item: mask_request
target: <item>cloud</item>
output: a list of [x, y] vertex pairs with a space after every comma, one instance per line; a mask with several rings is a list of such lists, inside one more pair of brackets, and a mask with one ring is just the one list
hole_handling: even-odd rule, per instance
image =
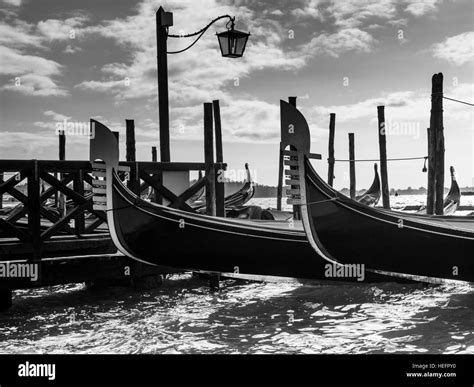
[[468, 63], [474, 63], [474, 31], [470, 31], [445, 39], [443, 42], [433, 45], [432, 50], [434, 57], [442, 59], [458, 65], [462, 65]]
[[72, 39], [75, 39], [76, 35], [76, 29], [78, 34], [79, 33], [87, 20], [87, 17], [83, 16], [77, 16], [69, 18], [63, 20], [55, 19], [49, 19], [44, 21], [40, 21], [37, 25], [38, 32], [42, 35], [43, 39], [51, 41], [60, 41]]
[[349, 29], [345, 29], [333, 34], [322, 34], [312, 39], [309, 43], [305, 45], [304, 51], [319, 53], [323, 53], [334, 57], [338, 57], [343, 53], [351, 51], [368, 53], [371, 52], [376, 41], [369, 33], [356, 28], [351, 28]]
[[63, 96], [68, 94], [67, 90], [60, 87], [52, 78], [60, 74], [62, 66], [56, 62], [38, 56], [22, 54], [19, 50], [9, 48], [4, 46], [0, 46], [0, 55], [2, 59], [2, 65], [0, 68], [0, 74], [5, 75], [15, 76], [15, 78], [10, 80], [10, 83], [4, 85], [0, 88], [4, 90], [16, 91], [26, 95], [41, 96]]
[[438, 10], [438, 6], [441, 1], [439, 0], [405, 0], [408, 4], [405, 9], [405, 11], [416, 17], [420, 17], [425, 15], [434, 13]]
[[16, 6], [14, 7], [19, 7], [21, 5], [22, 1], [23, 0], [1, 0], [5, 3], [9, 5]]

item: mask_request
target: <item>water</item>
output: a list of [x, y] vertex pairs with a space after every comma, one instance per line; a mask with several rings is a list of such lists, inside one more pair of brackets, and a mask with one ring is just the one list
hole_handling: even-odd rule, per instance
[[[203, 281], [184, 274], [167, 279], [162, 288], [141, 292], [128, 288], [106, 288], [93, 290], [80, 283], [33, 290], [15, 290], [12, 309], [0, 315], [0, 353], [352, 353], [442, 353], [447, 354], [474, 353], [474, 287], [470, 285], [435, 285], [385, 283], [381, 284], [326, 284], [313, 287], [285, 284], [223, 281], [219, 292], [211, 292]], [[275, 206], [274, 199], [254, 199], [263, 207]]]

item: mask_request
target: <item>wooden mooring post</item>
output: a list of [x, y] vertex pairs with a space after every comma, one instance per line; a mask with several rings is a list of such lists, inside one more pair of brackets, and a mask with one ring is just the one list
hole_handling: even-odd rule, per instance
[[439, 73], [432, 76], [431, 111], [430, 116], [430, 127], [428, 130], [428, 182], [427, 205], [427, 214], [443, 215], [444, 211], [443, 205], [444, 195], [445, 162], [444, 157], [445, 152], [444, 139], [443, 108], [443, 74]]
[[[58, 140], [59, 160], [62, 161], [66, 159], [66, 138], [65, 133], [63, 130], [59, 131]], [[60, 192], [56, 192], [54, 198], [55, 207], [59, 209], [62, 214], [64, 212], [64, 208], [65, 203], [62, 203], [63, 197], [61, 193]], [[60, 174], [55, 174], [61, 179], [62, 179], [62, 175]]]
[[356, 197], [356, 182], [355, 161], [355, 148], [354, 133], [350, 133], [348, 134], [349, 140], [349, 153], [350, 181], [350, 195], [351, 199], [355, 199]]
[[390, 202], [388, 180], [387, 162], [386, 139], [385, 117], [384, 112], [384, 106], [377, 106], [378, 120], [378, 135], [379, 141], [380, 161], [381, 179], [381, 183], [383, 206], [386, 209], [390, 209]]
[[214, 147], [213, 134], [213, 107], [212, 103], [204, 103], [204, 145], [205, 167], [205, 173], [207, 177], [206, 188], [206, 213], [212, 216], [216, 216], [215, 183]]
[[282, 207], [282, 194], [283, 180], [284, 162], [284, 158], [283, 151], [284, 151], [282, 142], [280, 142], [279, 151], [279, 160], [278, 175], [277, 196], [277, 210], [281, 211]]
[[[126, 119], [126, 161], [131, 162], [135, 162], [136, 160], [135, 130], [134, 121], [133, 119]], [[127, 182], [127, 187], [131, 190], [139, 195], [139, 184], [137, 170], [135, 163], [135, 167], [131, 167], [130, 172], [129, 178]]]
[[[302, 219], [301, 218], [300, 206], [298, 205], [293, 205], [293, 219], [298, 220]], [[293, 97], [288, 97], [288, 101], [292, 106], [296, 107], [296, 103], [297, 97], [295, 96], [291, 96]], [[299, 168], [298, 167], [292, 166], [290, 166], [290, 170], [294, 170]], [[290, 150], [296, 151], [295, 150], [297, 149], [295, 147], [291, 146], [290, 145]], [[298, 189], [298, 187], [296, 186], [290, 186], [292, 190], [293, 189]]]
[[152, 146], [152, 162], [157, 162], [157, 148], [156, 146]]
[[328, 185], [333, 186], [335, 158], [334, 154], [335, 128], [335, 121], [336, 113], [330, 113], [329, 133], [328, 154]]
[[224, 204], [225, 194], [224, 168], [223, 165], [223, 152], [222, 135], [221, 120], [219, 100], [213, 100], [212, 104], [213, 108], [214, 117], [215, 131], [216, 161], [218, 170], [216, 176], [215, 188], [216, 202], [216, 215], [221, 217], [225, 217], [225, 202]]

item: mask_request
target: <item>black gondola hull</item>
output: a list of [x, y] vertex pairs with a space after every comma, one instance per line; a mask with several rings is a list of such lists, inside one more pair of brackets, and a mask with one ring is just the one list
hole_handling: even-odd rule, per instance
[[464, 222], [465, 227], [455, 228], [444, 225], [443, 222], [431, 221], [427, 218], [405, 216], [364, 206], [336, 192], [319, 177], [306, 158], [301, 166], [304, 170], [305, 190], [305, 199], [308, 205], [304, 207], [307, 216], [305, 228], [314, 248], [321, 250], [326, 259], [346, 264], [363, 264], [369, 269], [405, 275], [454, 280], [474, 281], [474, 230], [471, 223]]

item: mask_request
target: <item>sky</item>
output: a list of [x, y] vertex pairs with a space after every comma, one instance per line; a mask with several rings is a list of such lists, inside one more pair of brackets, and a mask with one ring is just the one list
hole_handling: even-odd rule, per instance
[[[222, 58], [214, 32], [224, 32], [226, 20], [215, 23], [191, 49], [180, 54], [168, 55], [170, 109], [171, 161], [203, 161], [203, 103], [218, 99], [221, 107], [224, 153], [231, 178], [242, 176], [243, 163], [248, 162], [258, 184], [276, 185], [278, 172], [279, 100], [297, 95], [297, 105], [309, 124], [312, 139], [311, 152], [322, 154], [322, 159], [312, 162], [322, 177], [327, 175], [329, 113], [336, 113], [335, 158], [348, 159], [348, 133], [355, 133], [355, 159], [378, 159], [377, 105], [385, 105], [388, 158], [422, 157], [427, 154], [426, 130], [429, 125], [431, 78], [434, 73], [443, 72], [445, 96], [473, 103], [474, 13], [472, 0], [296, 0], [291, 2], [280, 0], [255, 1], [245, 0], [172, 0], [159, 2], [147, 0], [97, 0], [93, 2], [74, 0], [0, 0], [0, 158], [17, 159], [58, 159], [57, 127], [67, 122], [87, 125], [91, 117], [120, 132], [121, 156], [125, 155], [125, 119], [135, 119], [138, 160], [151, 160], [151, 146], [159, 146], [156, 67], [155, 14], [160, 5], [174, 14], [174, 24], [170, 29], [171, 34], [185, 34], [199, 30], [217, 16], [228, 14], [236, 17], [236, 29], [251, 33], [244, 56], [237, 59]], [[460, 186], [474, 186], [474, 130], [472, 106], [444, 100], [444, 117], [446, 164], [455, 166]], [[423, 160], [388, 162], [389, 186], [394, 189], [426, 186], [427, 175], [422, 172]], [[84, 132], [67, 134], [67, 159], [88, 159], [88, 139]], [[361, 162], [356, 165], [357, 189], [368, 188], [373, 178], [372, 162]], [[349, 164], [336, 162], [334, 186], [339, 189], [349, 186]], [[186, 47], [192, 40], [168, 38], [168, 50], [173, 51]], [[449, 175], [444, 185], [449, 186]]]

